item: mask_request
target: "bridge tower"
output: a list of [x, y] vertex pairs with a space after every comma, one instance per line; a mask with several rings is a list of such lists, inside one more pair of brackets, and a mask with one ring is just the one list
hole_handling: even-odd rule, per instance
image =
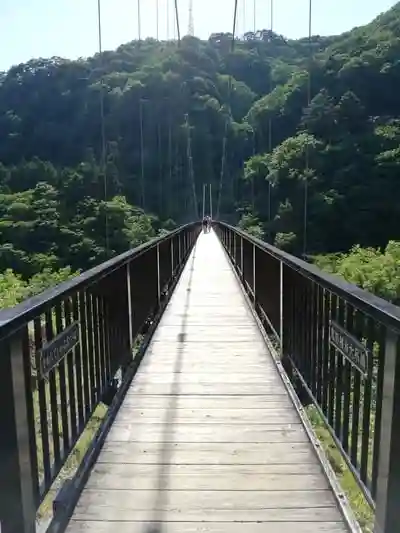
[[194, 25], [193, 6], [193, 0], [189, 0], [189, 16], [188, 31], [188, 35], [193, 36], [194, 36]]

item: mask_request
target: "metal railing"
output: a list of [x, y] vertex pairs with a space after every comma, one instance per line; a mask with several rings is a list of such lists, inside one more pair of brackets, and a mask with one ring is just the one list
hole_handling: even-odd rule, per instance
[[226, 224], [216, 223], [215, 228], [258, 314], [292, 378], [298, 380], [323, 419], [332, 437], [370, 505], [375, 511], [375, 533], [394, 533], [400, 530], [400, 308], [338, 278], [326, 274], [315, 267]]
[[200, 225], [193, 223], [117, 257], [69, 281], [30, 299], [11, 309], [0, 311], [0, 374], [2, 382], [0, 389], [0, 533], [34, 533], [37, 510], [69, 456], [92, 414], [100, 402], [111, 403], [113, 396], [134, 362], [134, 346], [161, 312], [185, 263], [200, 230]]

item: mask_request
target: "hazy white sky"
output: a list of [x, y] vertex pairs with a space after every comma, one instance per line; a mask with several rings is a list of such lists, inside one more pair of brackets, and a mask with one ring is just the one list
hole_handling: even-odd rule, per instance
[[[34, 57], [47, 57], [55, 55], [72, 58], [91, 55], [98, 50], [97, 23], [97, 0], [0, 0], [0, 70], [4, 70], [15, 64], [26, 61]], [[368, 22], [378, 14], [396, 4], [395, 0], [313, 0], [313, 33], [323, 35], [339, 33]], [[102, 0], [103, 49], [110, 49], [138, 37], [138, 23], [137, 0]], [[194, 28], [196, 36], [206, 38], [213, 32], [232, 30], [234, 0], [194, 0]], [[274, 31], [294, 38], [306, 35], [308, 31], [308, 0], [274, 0]], [[238, 33], [254, 29], [254, 3], [256, 6], [256, 29], [270, 28], [270, 0], [239, 0]], [[157, 35], [156, 0], [141, 0], [141, 28], [142, 38]], [[159, 0], [159, 38], [174, 37], [174, 0]], [[181, 31], [183, 35], [188, 31], [188, 0], [178, 0]]]

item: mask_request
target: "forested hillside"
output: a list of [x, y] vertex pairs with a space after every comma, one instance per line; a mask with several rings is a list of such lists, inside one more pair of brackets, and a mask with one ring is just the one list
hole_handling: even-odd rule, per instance
[[[389, 240], [399, 239], [400, 147], [400, 3], [368, 25], [335, 37], [321, 37], [292, 41], [266, 31], [248, 34], [231, 49], [230, 34], [213, 35], [206, 42], [187, 36], [179, 43], [150, 40], [122, 45], [117, 50], [74, 62], [59, 58], [32, 60], [0, 75], [0, 273], [9, 267], [27, 279], [45, 268], [56, 270], [69, 265], [73, 271], [87, 268], [145, 240], [161, 231], [195, 218], [201, 212], [202, 184], [212, 182], [214, 210], [223, 218], [242, 225], [295, 253], [302, 253], [305, 186], [307, 180], [307, 254], [346, 251], [356, 244], [363, 246], [386, 246]], [[103, 86], [106, 147], [106, 187], [103, 173], [100, 98]], [[109, 225], [109, 249], [106, 245], [105, 218]]]

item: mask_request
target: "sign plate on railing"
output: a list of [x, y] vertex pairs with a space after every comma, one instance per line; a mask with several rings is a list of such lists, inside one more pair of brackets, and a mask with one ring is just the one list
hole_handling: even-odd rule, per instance
[[348, 332], [341, 326], [334, 321], [330, 321], [329, 338], [330, 344], [337, 350], [355, 367], [363, 374], [366, 375], [368, 367], [368, 360], [369, 352], [361, 342]]
[[79, 322], [75, 322], [67, 328], [48, 343], [47, 342], [39, 352], [40, 366], [39, 373], [41, 378], [47, 375], [51, 369], [59, 363], [79, 342]]

